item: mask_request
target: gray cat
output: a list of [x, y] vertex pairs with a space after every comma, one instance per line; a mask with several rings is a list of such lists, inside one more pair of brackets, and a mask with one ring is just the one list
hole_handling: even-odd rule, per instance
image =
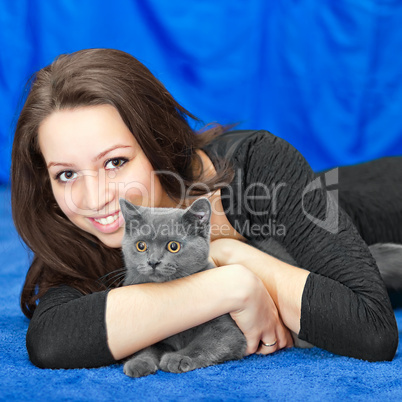
[[[209, 253], [211, 205], [207, 198], [198, 198], [191, 206], [184, 210], [173, 208], [159, 208], [155, 209], [135, 206], [124, 199], [120, 199], [121, 210], [126, 223], [122, 247], [126, 270], [123, 285], [129, 285], [153, 282], [166, 282], [216, 267], [208, 259]], [[246, 349], [246, 339], [230, 316], [226, 314], [203, 324], [170, 337], [136, 353], [124, 363], [124, 372], [130, 377], [140, 377], [155, 373], [159, 369], [170, 372], [179, 373], [224, 362], [242, 358]], [[402, 245], [386, 244], [376, 244], [369, 247], [389, 288], [391, 283], [395, 287], [402, 286], [395, 283], [394, 274], [400, 267], [402, 252]], [[296, 262], [282, 246], [272, 238], [250, 242], [251, 245], [289, 264], [297, 266]], [[292, 332], [293, 339], [296, 347], [308, 348], [314, 346], [301, 340]]]
[[[126, 270], [124, 285], [128, 285], [152, 282], [163, 282], [173, 280], [216, 267], [209, 260], [210, 226], [211, 206], [208, 198], [199, 198], [191, 206], [184, 210], [173, 208], [159, 208], [155, 209], [135, 206], [123, 199], [120, 199], [121, 210], [126, 223], [122, 247]], [[182, 332], [135, 353], [124, 365], [124, 373], [131, 377], [140, 377], [155, 373], [159, 369], [169, 372], [180, 373], [243, 357], [247, 346], [246, 339], [229, 314], [225, 314], [201, 325]]]

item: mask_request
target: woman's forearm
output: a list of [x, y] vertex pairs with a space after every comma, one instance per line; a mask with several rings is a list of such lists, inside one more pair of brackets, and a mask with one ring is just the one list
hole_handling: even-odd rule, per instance
[[262, 281], [271, 295], [277, 307], [281, 317], [286, 327], [298, 334], [300, 330], [301, 304], [302, 296], [303, 292], [309, 272], [303, 269], [290, 265], [275, 258], [261, 251], [256, 249], [255, 256], [248, 258], [249, 263], [245, 266], [254, 272]]
[[[304, 288], [309, 272], [303, 269], [290, 265], [275, 258], [256, 248], [244, 243], [230, 239], [226, 239], [218, 246], [222, 248], [222, 258], [218, 263], [227, 265], [232, 264], [240, 264], [246, 267], [261, 279], [276, 305], [283, 321], [287, 328], [298, 334], [300, 330], [301, 302]], [[224, 241], [231, 242], [236, 242], [236, 244], [230, 243], [223, 244]]]
[[245, 267], [229, 266], [210, 270], [195, 274], [188, 277], [160, 284], [152, 283], [121, 287], [111, 290], [108, 295], [106, 307], [106, 321], [108, 345], [113, 357], [117, 360], [124, 358], [143, 348], [151, 345], [172, 335], [200, 324], [239, 308], [245, 293], [240, 285], [240, 276], [247, 282], [247, 276]]

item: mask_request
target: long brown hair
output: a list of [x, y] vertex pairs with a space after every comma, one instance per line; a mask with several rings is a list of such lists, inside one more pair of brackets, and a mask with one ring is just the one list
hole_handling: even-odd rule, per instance
[[[21, 309], [28, 318], [32, 317], [38, 299], [50, 288], [64, 284], [75, 287], [84, 294], [105, 289], [106, 285], [99, 278], [123, 266], [121, 250], [107, 247], [94, 236], [80, 229], [68, 220], [58, 206], [52, 192], [48, 172], [38, 144], [38, 129], [41, 122], [52, 113], [57, 110], [107, 104], [114, 106], [140, 145], [155, 171], [170, 171], [181, 177], [186, 189], [192, 186], [191, 195], [198, 196], [209, 192], [205, 188], [217, 189], [230, 182], [234, 173], [228, 161], [221, 160], [217, 168], [217, 175], [208, 179], [204, 178], [201, 160], [196, 151], [225, 130], [219, 125], [198, 133], [191, 129], [189, 121], [197, 119], [175, 101], [172, 96], [144, 65], [127, 53], [111, 49], [89, 49], [59, 56], [53, 63], [34, 74], [28, 84], [29, 92], [17, 123], [12, 152], [11, 183], [13, 219], [18, 233], [34, 254], [32, 263], [27, 273], [21, 296]], [[164, 190], [173, 200], [181, 197], [181, 188], [168, 176], [161, 173], [158, 177]], [[201, 173], [195, 178], [193, 169], [198, 164]], [[204, 184], [195, 187], [195, 182]]]

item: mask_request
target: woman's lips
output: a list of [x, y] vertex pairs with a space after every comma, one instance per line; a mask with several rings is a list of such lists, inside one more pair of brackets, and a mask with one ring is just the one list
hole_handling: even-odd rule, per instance
[[103, 233], [112, 233], [119, 229], [124, 223], [124, 219], [120, 211], [117, 211], [119, 212], [100, 218], [88, 218], [94, 227], [99, 231]]

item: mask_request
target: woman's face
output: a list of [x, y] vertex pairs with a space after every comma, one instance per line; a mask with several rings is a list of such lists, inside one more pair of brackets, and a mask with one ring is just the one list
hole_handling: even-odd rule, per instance
[[136, 205], [159, 207], [174, 207], [173, 203], [162, 188], [159, 180], [146, 156], [115, 108], [109, 105], [103, 105], [56, 111], [45, 119], [39, 127], [39, 144], [47, 166], [54, 196], [61, 209], [71, 222], [83, 230], [94, 235], [106, 245], [113, 248], [121, 247], [124, 221], [120, 211], [119, 198], [124, 198]]

